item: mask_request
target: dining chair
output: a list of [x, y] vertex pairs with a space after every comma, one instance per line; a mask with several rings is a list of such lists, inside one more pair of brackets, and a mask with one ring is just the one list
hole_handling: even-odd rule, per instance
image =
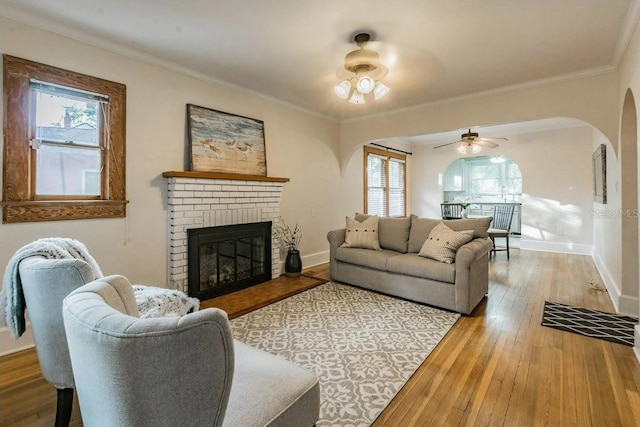
[[[509, 240], [511, 233], [510, 229], [515, 208], [515, 204], [497, 204], [494, 208], [493, 221], [487, 232], [492, 242], [492, 248], [489, 256], [495, 257], [497, 251], [506, 251], [508, 260], [510, 256], [510, 247]], [[495, 238], [505, 238], [505, 246], [496, 246]]]
[[463, 208], [462, 204], [454, 203], [441, 203], [441, 209], [442, 219], [448, 220], [453, 219], [462, 219], [462, 212]]

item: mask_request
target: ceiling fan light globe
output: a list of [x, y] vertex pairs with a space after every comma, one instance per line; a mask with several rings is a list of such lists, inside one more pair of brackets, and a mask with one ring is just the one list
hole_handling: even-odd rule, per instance
[[477, 154], [478, 153], [482, 150], [481, 146], [477, 145], [478, 144], [474, 144], [471, 146], [471, 150], [473, 154]]
[[464, 145], [460, 145], [457, 149], [457, 151], [461, 154], [467, 154], [467, 147]]
[[377, 100], [385, 96], [390, 90], [390, 88], [378, 81], [375, 85], [373, 89], [374, 96], [375, 100]]
[[366, 100], [365, 102], [364, 94], [361, 93], [357, 90], [355, 90], [352, 95], [349, 101], [350, 103], [357, 104], [365, 104]]
[[359, 92], [363, 94], [367, 94], [374, 90], [375, 82], [371, 77], [367, 75], [363, 75], [363, 76], [359, 78], [356, 84], [356, 87]]
[[339, 98], [344, 99], [348, 99], [351, 88], [351, 84], [347, 79], [334, 87], [334, 92]]

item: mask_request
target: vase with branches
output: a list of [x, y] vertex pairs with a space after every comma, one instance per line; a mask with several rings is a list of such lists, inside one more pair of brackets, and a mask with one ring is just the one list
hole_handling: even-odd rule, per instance
[[284, 221], [282, 217], [279, 217], [277, 221], [273, 225], [273, 232], [275, 237], [281, 241], [288, 250], [298, 250], [299, 244], [301, 240], [302, 236], [301, 229], [297, 223], [292, 227]]
[[285, 275], [289, 277], [297, 277], [301, 274], [302, 268], [302, 263], [299, 251], [299, 246], [302, 236], [301, 230], [297, 222], [293, 227], [288, 224], [280, 217], [273, 225], [272, 229], [275, 237], [287, 248], [287, 256], [285, 262]]

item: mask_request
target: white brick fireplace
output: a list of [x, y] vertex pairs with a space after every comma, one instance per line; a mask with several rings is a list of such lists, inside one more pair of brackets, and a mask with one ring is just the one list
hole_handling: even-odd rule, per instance
[[[170, 288], [188, 292], [188, 282], [187, 229], [249, 223], [267, 221], [275, 221], [280, 215], [280, 202], [285, 183], [290, 181], [286, 178], [194, 172], [176, 172], [162, 174], [168, 181], [167, 192], [169, 240], [168, 280]], [[281, 269], [279, 243], [272, 235], [272, 278], [279, 277]]]

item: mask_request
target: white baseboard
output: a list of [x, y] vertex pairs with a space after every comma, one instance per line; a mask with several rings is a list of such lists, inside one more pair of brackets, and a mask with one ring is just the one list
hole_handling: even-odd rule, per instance
[[639, 363], [640, 363], [640, 325], [636, 325], [634, 329], [635, 333], [634, 335], [635, 335], [634, 339], [635, 345], [633, 349], [636, 357]]
[[329, 262], [329, 250], [311, 254], [302, 256], [303, 268], [308, 268]]
[[2, 356], [31, 348], [35, 346], [29, 325], [27, 323], [27, 328], [25, 332], [18, 340], [14, 340], [11, 336], [6, 326], [1, 328], [0, 329], [0, 357]]
[[543, 251], [548, 252], [565, 253], [583, 255], [592, 255], [592, 245], [578, 244], [567, 242], [549, 242], [545, 241], [529, 240], [521, 238], [520, 243], [520, 249], [527, 250]]
[[639, 317], [640, 313], [640, 302], [638, 298], [622, 294], [614, 279], [602, 261], [597, 255], [593, 254], [592, 258], [607, 290], [613, 305], [616, 313], [622, 314], [630, 316]]
[[640, 311], [640, 301], [638, 297], [634, 297], [626, 295], [619, 295], [619, 302], [618, 313], [626, 315], [635, 317], [639, 317]]

